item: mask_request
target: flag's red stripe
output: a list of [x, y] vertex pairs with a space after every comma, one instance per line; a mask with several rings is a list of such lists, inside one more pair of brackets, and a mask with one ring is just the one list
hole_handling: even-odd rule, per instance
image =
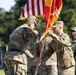
[[37, 0], [37, 5], [38, 15], [40, 15], [40, 8], [39, 1], [41, 0]]
[[32, 14], [35, 15], [35, 13], [34, 6], [35, 8], [34, 4], [34, 0], [32, 0]]
[[44, 11], [45, 0], [42, 0], [43, 9], [43, 13]]
[[29, 0], [28, 0], [27, 5], [27, 14], [29, 14]]
[[24, 10], [22, 10], [22, 17], [26, 17], [24, 15]]

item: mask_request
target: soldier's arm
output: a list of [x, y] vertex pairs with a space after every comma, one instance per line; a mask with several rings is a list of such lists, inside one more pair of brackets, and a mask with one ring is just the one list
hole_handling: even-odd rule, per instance
[[49, 44], [48, 47], [49, 47], [47, 51], [45, 52], [44, 53], [42, 57], [42, 60], [46, 60], [45, 61], [49, 59], [54, 52], [54, 50], [51, 46], [51, 44]]
[[[22, 32], [23, 33], [22, 36], [25, 43], [30, 42], [32, 42], [33, 39], [35, 42], [37, 37], [37, 32], [36, 31], [32, 31], [32, 30], [28, 28], [24, 28]], [[34, 58], [34, 54], [33, 56], [32, 54], [29, 50], [25, 50], [25, 52], [30, 58]], [[29, 40], [30, 38], [31, 40], [31, 41]]]
[[72, 45], [70, 43], [70, 39], [68, 35], [67, 34], [61, 35], [63, 36], [58, 36], [55, 34], [50, 34], [50, 35], [54, 40], [59, 42], [60, 44], [65, 45], [69, 45], [67, 46]]
[[24, 28], [22, 34], [23, 39], [27, 41], [29, 40], [29, 38], [32, 40], [36, 41], [37, 39], [37, 31], [32, 30], [28, 28]]
[[34, 58], [34, 54], [33, 56], [29, 50], [25, 50], [25, 52], [30, 58]]

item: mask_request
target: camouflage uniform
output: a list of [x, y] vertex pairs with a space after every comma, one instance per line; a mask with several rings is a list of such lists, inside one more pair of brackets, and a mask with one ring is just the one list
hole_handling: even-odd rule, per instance
[[[57, 67], [57, 62], [56, 53], [54, 52], [50, 57], [46, 56], [47, 57], [41, 60], [43, 60], [40, 67], [39, 66], [38, 75], [57, 75], [58, 74]], [[52, 39], [49, 35], [48, 37], [47, 35], [45, 44], [43, 54], [46, 53], [47, 49], [48, 51], [48, 46], [52, 40]], [[39, 53], [40, 55], [40, 51], [42, 47], [42, 42], [43, 42], [42, 40], [39, 44], [38, 49], [37, 47], [37, 52], [39, 49]]]
[[36, 32], [35, 34], [34, 30], [29, 29], [26, 24], [23, 25], [15, 29], [12, 33], [9, 38], [10, 38], [8, 46], [8, 50], [5, 55], [4, 58], [4, 66], [5, 74], [8, 75], [27, 75], [27, 66], [28, 64], [26, 51], [29, 51], [30, 46], [30, 42], [31, 44], [33, 42], [34, 44], [34, 42], [37, 37]]
[[[46, 66], [47, 74], [50, 75], [58, 75], [57, 66], [57, 59], [55, 51], [47, 61], [46, 59]], [[53, 39], [49, 36], [47, 36], [46, 39], [46, 48], [48, 45], [49, 44], [50, 44], [52, 40]], [[48, 48], [45, 49], [47, 50]]]
[[36, 64], [34, 60], [36, 57], [36, 44], [31, 43], [30, 47], [30, 51], [33, 56], [34, 54], [34, 58], [32, 59], [28, 57], [27, 56], [28, 62], [28, 70], [27, 74], [30, 75], [34, 75], [35, 73], [36, 68]]
[[72, 43], [73, 45], [72, 48], [73, 46], [74, 56], [76, 56], [76, 40], [73, 40]]
[[75, 75], [76, 75], [76, 40], [73, 40], [72, 42], [73, 46], [72, 47], [74, 51], [75, 63]]
[[71, 30], [71, 33], [72, 45], [73, 50], [75, 59], [75, 75], [76, 73], [76, 27], [71, 27], [70, 32]]
[[47, 51], [43, 56], [42, 58], [45, 59], [47, 55], [49, 56], [53, 54], [55, 52], [56, 52], [57, 58], [57, 62], [59, 63], [59, 67], [61, 70], [61, 75], [75, 75], [75, 61], [73, 55], [73, 53], [71, 45], [70, 40], [67, 34], [66, 33], [62, 33], [58, 36], [55, 34], [50, 34], [50, 35], [53, 39], [49, 45], [47, 46], [49, 47]]

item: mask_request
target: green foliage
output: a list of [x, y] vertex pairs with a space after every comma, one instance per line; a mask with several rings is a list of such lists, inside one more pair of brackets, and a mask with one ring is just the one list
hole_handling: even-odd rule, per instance
[[76, 3], [75, 5], [76, 1], [76, 0], [63, 0], [63, 5], [60, 17], [60, 20], [63, 20], [67, 28], [66, 27], [67, 30], [65, 31], [69, 33], [70, 27], [75, 26], [76, 26], [76, 20], [75, 22], [76, 16], [75, 12], [76, 14], [76, 9], [75, 11], [76, 7]]
[[37, 29], [40, 33], [42, 29], [44, 24], [45, 24], [45, 20], [43, 16], [38, 18], [36, 19], [38, 19], [36, 29], [36, 31]]
[[20, 17], [21, 12], [24, 6], [27, 1], [28, 0], [13, 0], [17, 3], [14, 5], [15, 6], [11, 8], [11, 12], [12, 10], [15, 16], [16, 20]]
[[[4, 9], [0, 8], [0, 45], [1, 43], [4, 47], [7, 43], [8, 45], [9, 37], [10, 33], [17, 27], [22, 24], [23, 24], [24, 21], [21, 21], [17, 19], [21, 16], [20, 15], [22, 10], [24, 6], [27, 1], [28, 0], [13, 0], [15, 1], [15, 5], [13, 6], [9, 12], [6, 12]], [[63, 0], [63, 5], [62, 10], [59, 17], [59, 20], [63, 20], [64, 22], [65, 27], [64, 25], [64, 31], [68, 33], [69, 33], [70, 27], [72, 26], [76, 26], [76, 20], [75, 22], [76, 18], [76, 0]], [[42, 28], [45, 23], [45, 21], [44, 17], [37, 18], [38, 20], [38, 26], [37, 24], [36, 31], [37, 29], [40, 33], [42, 30]]]

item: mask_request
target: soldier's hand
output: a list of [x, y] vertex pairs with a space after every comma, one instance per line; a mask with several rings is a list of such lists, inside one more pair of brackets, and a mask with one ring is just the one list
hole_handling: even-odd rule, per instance
[[36, 61], [37, 66], [40, 66], [41, 64], [42, 59], [41, 58], [37, 58]]

